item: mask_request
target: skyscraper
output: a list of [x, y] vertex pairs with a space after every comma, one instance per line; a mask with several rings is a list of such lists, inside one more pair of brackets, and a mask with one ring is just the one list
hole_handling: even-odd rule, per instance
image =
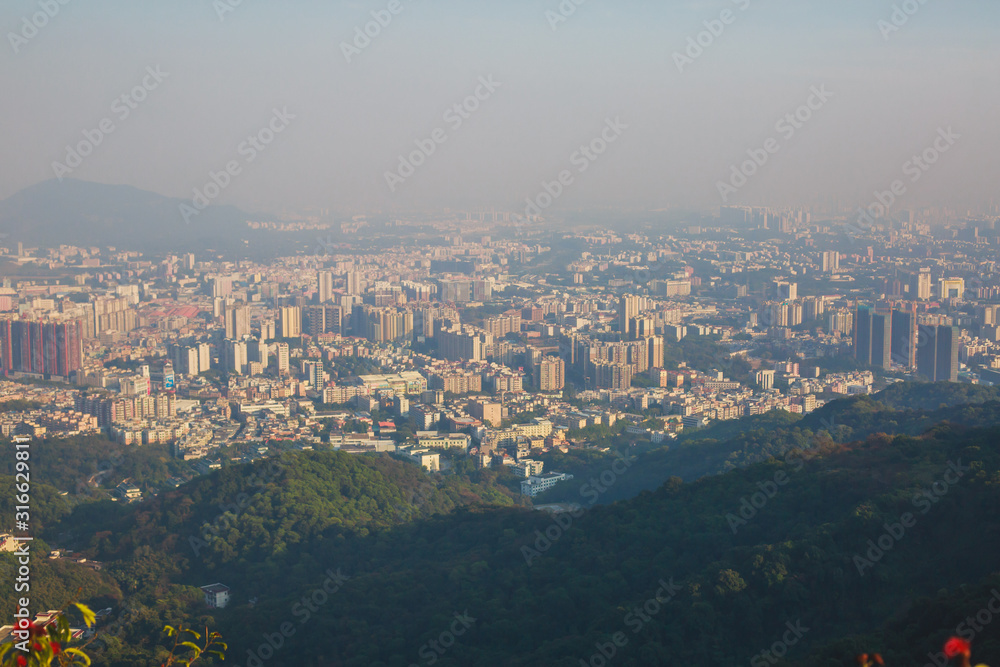
[[280, 374], [287, 374], [289, 371], [289, 347], [287, 343], [276, 343], [276, 361], [277, 369]]
[[250, 321], [251, 321], [249, 308], [245, 306], [235, 305], [227, 305], [225, 308], [225, 338], [238, 340], [251, 334]]
[[247, 345], [245, 341], [239, 340], [226, 340], [224, 346], [224, 357], [225, 361], [224, 365], [227, 372], [238, 374], [245, 374], [247, 371], [248, 360]]
[[320, 271], [318, 274], [318, 300], [321, 305], [328, 302], [332, 299], [333, 291], [333, 276], [332, 272], [324, 271]]
[[301, 329], [302, 319], [300, 306], [289, 306], [280, 308], [280, 329], [279, 338], [297, 338], [301, 336]]
[[358, 295], [362, 294], [362, 281], [360, 272], [354, 271], [346, 272], [345, 278], [347, 295]]
[[0, 321], [0, 353], [4, 375], [17, 372], [66, 377], [82, 367], [83, 351], [82, 346], [84, 326], [81, 320], [48, 323], [6, 319]]
[[916, 340], [917, 328], [916, 305], [912, 304], [907, 310], [894, 310], [892, 314], [892, 335], [891, 352], [892, 360], [897, 364], [912, 369], [916, 367]]
[[565, 385], [565, 363], [562, 358], [549, 356], [543, 359], [538, 367], [538, 375], [539, 391], [545, 392], [561, 391]]
[[822, 253], [822, 271], [825, 273], [834, 273], [839, 271], [839, 251], [828, 251]]
[[917, 273], [913, 275], [913, 282], [911, 286], [911, 297], [920, 300], [927, 300], [931, 299], [932, 279], [930, 268], [923, 268]]
[[871, 365], [887, 370], [891, 367], [891, 346], [892, 324], [891, 314], [873, 314], [872, 319], [871, 348]]
[[947, 381], [956, 382], [958, 378], [959, 337], [960, 333], [957, 327], [926, 325], [919, 325], [918, 330], [917, 353], [917, 367], [919, 375], [931, 382]]
[[957, 327], [950, 327], [940, 326], [937, 331], [936, 360], [936, 374], [935, 381], [958, 382], [960, 331]]
[[327, 308], [321, 305], [319, 306], [309, 306], [304, 309], [304, 331], [314, 337], [327, 332]]
[[631, 295], [622, 295], [619, 300], [618, 315], [619, 329], [623, 337], [628, 337], [629, 333], [629, 322], [638, 315], [640, 311], [640, 297]]
[[854, 333], [853, 340], [855, 357], [859, 362], [870, 365], [872, 362], [872, 343], [874, 310], [869, 306], [858, 306], [854, 319]]
[[661, 369], [664, 365], [664, 339], [659, 336], [655, 336], [648, 339], [648, 368]]

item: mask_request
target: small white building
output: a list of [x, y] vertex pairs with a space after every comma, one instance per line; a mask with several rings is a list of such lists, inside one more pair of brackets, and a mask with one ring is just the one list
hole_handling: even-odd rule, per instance
[[415, 448], [410, 450], [406, 453], [410, 460], [431, 472], [440, 472], [440, 454], [424, 448]]
[[542, 474], [544, 467], [544, 462], [530, 459], [520, 459], [514, 467], [515, 471], [519, 477], [529, 478], [533, 476], [538, 476]]
[[224, 609], [228, 604], [229, 600], [230, 588], [219, 583], [201, 587], [201, 590], [204, 592], [206, 605], [210, 608]]
[[573, 479], [573, 475], [562, 473], [551, 472], [538, 476], [532, 476], [521, 483], [521, 494], [533, 497], [551, 488], [560, 482]]

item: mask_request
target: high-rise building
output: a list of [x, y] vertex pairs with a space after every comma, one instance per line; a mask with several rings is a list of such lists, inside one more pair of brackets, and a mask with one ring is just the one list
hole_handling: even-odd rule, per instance
[[82, 368], [84, 327], [82, 320], [73, 320], [65, 322], [41, 322], [5, 319], [0, 321], [0, 353], [4, 375], [16, 372], [65, 377]]
[[565, 386], [565, 363], [563, 359], [549, 356], [543, 359], [538, 366], [538, 375], [539, 391], [544, 392], [550, 392], [561, 391]]
[[277, 336], [277, 328], [274, 320], [270, 319], [261, 321], [260, 330], [260, 339], [266, 341], [275, 339]]
[[198, 349], [195, 347], [187, 347], [182, 349], [180, 369], [182, 373], [193, 376], [197, 375], [201, 372]]
[[212, 293], [213, 297], [219, 297], [224, 298], [232, 295], [232, 285], [233, 281], [231, 276], [217, 276], [213, 278], [212, 289]]
[[775, 281], [772, 286], [775, 298], [782, 300], [786, 300], [793, 301], [797, 299], [797, 283], [786, 281]]
[[314, 337], [327, 332], [327, 306], [319, 305], [321, 306], [309, 306], [305, 308], [303, 312], [304, 326], [304, 332]]
[[225, 308], [225, 338], [238, 340], [251, 334], [251, 326], [250, 309], [244, 305], [227, 305]]
[[324, 271], [320, 271], [318, 274], [318, 299], [319, 303], [323, 304], [331, 301], [333, 293], [333, 276], [332, 272]]
[[655, 336], [648, 339], [648, 368], [661, 369], [664, 365], [664, 339], [659, 336]]
[[874, 310], [868, 306], [858, 306], [854, 319], [854, 334], [853, 339], [855, 358], [862, 363], [868, 365], [872, 364], [872, 343]]
[[892, 315], [892, 333], [891, 356], [894, 363], [912, 369], [916, 367], [916, 340], [917, 328], [916, 305], [914, 304], [906, 310], [893, 310]]
[[832, 312], [828, 314], [828, 333], [838, 332], [844, 335], [852, 334], [854, 330], [853, 325], [854, 321], [854, 317], [853, 313], [845, 309]]
[[834, 273], [839, 271], [839, 262], [840, 256], [838, 251], [828, 251], [822, 253], [822, 271], [825, 273]]
[[822, 318], [825, 312], [825, 301], [823, 297], [809, 297], [803, 300], [803, 320], [811, 322]]
[[881, 314], [877, 313], [872, 316], [871, 349], [871, 365], [887, 370], [891, 368], [891, 346], [892, 324], [891, 314]]
[[626, 390], [630, 388], [633, 374], [633, 367], [626, 363], [617, 363], [599, 362], [594, 364], [593, 368], [594, 372], [593, 381], [596, 387], [619, 390]]
[[224, 344], [224, 365], [226, 372], [238, 374], [245, 374], [247, 371], [248, 360], [247, 349], [247, 343], [242, 340], [226, 340]]
[[958, 377], [959, 353], [959, 342], [960, 332], [957, 327], [926, 325], [919, 325], [916, 356], [918, 374], [932, 382], [948, 381], [957, 383]]
[[279, 338], [296, 338], [300, 337], [302, 333], [301, 328], [302, 321], [301, 308], [297, 306], [289, 306], [280, 308], [280, 331]]
[[442, 330], [436, 337], [438, 341], [439, 355], [444, 359], [450, 361], [484, 361], [486, 356], [486, 347], [493, 343], [493, 337], [485, 332], [481, 333], [471, 329], [462, 330]]
[[767, 391], [773, 388], [775, 379], [776, 371], [772, 370], [762, 370], [755, 373], [755, 381], [763, 391]]
[[913, 275], [913, 282], [911, 286], [911, 298], [919, 300], [930, 300], [932, 291], [932, 277], [930, 268], [921, 268], [919, 272]]
[[276, 343], [276, 363], [279, 374], [287, 374], [289, 371], [289, 347], [287, 343]]
[[350, 271], [345, 274], [346, 291], [348, 295], [360, 295], [363, 291], [363, 285], [360, 272], [354, 271]]
[[628, 338], [631, 340], [644, 340], [655, 335], [654, 320], [649, 317], [634, 317], [629, 320], [629, 325]]
[[211, 346], [207, 343], [202, 343], [198, 345], [199, 365], [199, 372], [207, 372], [211, 367]]
[[248, 363], [252, 362], [260, 364], [262, 368], [266, 368], [269, 363], [269, 345], [264, 341], [256, 339], [250, 339], [247, 343], [247, 351]]
[[324, 367], [322, 362], [318, 361], [306, 361], [302, 363], [303, 369], [303, 373], [306, 379], [315, 390], [321, 390], [324, 386]]
[[628, 337], [629, 333], [629, 326], [630, 322], [633, 318], [637, 317], [640, 311], [640, 297], [632, 295], [622, 295], [619, 300], [618, 313], [618, 317], [619, 329], [623, 337]]
[[[126, 333], [139, 327], [138, 313], [134, 308], [128, 297], [113, 298], [96, 298], [93, 304], [93, 314], [88, 313], [88, 325], [86, 335], [90, 337], [95, 337], [102, 332], [111, 331]], [[90, 320], [92, 320], [93, 328], [90, 327]]]

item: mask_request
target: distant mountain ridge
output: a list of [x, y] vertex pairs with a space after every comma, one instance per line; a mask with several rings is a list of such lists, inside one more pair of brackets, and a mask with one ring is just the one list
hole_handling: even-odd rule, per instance
[[247, 235], [248, 214], [233, 206], [208, 206], [186, 224], [180, 208], [182, 204], [192, 206], [190, 200], [171, 198], [125, 185], [108, 185], [68, 178], [61, 181], [52, 179], [24, 189], [0, 203], [0, 232], [8, 235], [8, 243], [47, 247], [62, 244], [82, 246], [108, 246], [154, 252], [159, 251], [185, 252], [216, 248], [221, 250], [240, 246]]

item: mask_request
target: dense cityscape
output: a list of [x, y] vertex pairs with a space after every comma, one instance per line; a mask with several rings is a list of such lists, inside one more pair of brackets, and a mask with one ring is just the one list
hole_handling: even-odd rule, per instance
[[0, 177], [0, 667], [968, 667], [1000, 664], [1000, 199], [1000, 123], [1000, 4], [993, 0], [777, 0], [419, 2], [396, 0], [321, 2], [8, 0], [0, 4], [2, 104]]
[[[778, 410], [808, 414], [837, 396], [863, 394], [905, 379], [992, 384], [1000, 370], [996, 216], [907, 211], [882, 219], [864, 234], [849, 233], [851, 218], [815, 216], [809, 211], [724, 206], [717, 217], [680, 225], [674, 233], [545, 230], [545, 222], [493, 211], [409, 222], [341, 224], [338, 235], [358, 239], [330, 250], [258, 262], [192, 254], [158, 256], [106, 247], [8, 248], [6, 259], [31, 272], [31, 278], [7, 278], [0, 299], [0, 349], [5, 377], [3, 399], [38, 403], [34, 409], [6, 415], [0, 427], [4, 436], [58, 437], [101, 432], [125, 445], [170, 444], [172, 454], [203, 473], [220, 466], [223, 449], [233, 461], [252, 461], [277, 443], [354, 452], [397, 452], [433, 472], [449, 467], [451, 455], [471, 455], [479, 467], [509, 466], [529, 496], [552, 485], [560, 471], [541, 472], [540, 453], [590, 447], [585, 428], [626, 424], [627, 433], [657, 443], [715, 422]], [[373, 251], [393, 232], [431, 240]], [[285, 220], [274, 229], [296, 229]]]

